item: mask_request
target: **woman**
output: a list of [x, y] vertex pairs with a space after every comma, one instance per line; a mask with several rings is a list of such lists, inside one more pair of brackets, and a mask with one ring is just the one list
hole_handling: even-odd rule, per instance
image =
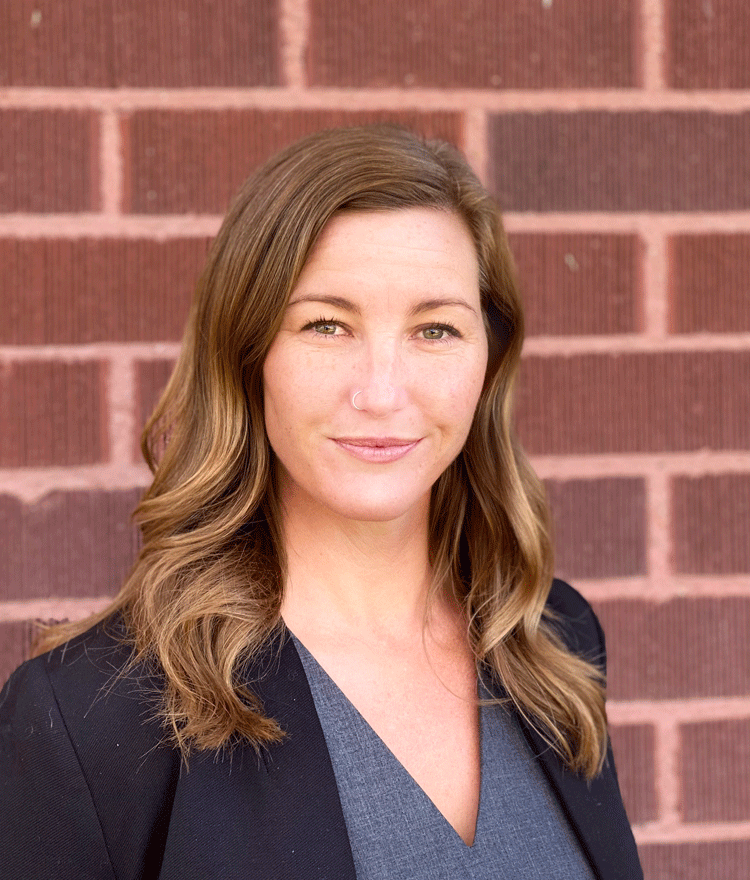
[[18, 669], [2, 696], [3, 857], [12, 877], [223, 878], [576, 877], [633, 878], [642, 876], [607, 746], [603, 683], [604, 638], [589, 605], [568, 586], [554, 581], [544, 496], [509, 428], [512, 389], [524, 327], [508, 247], [495, 206], [462, 158], [444, 143], [426, 143], [398, 128], [332, 130], [309, 137], [274, 157], [244, 184], [220, 230], [200, 280], [178, 364], [144, 435], [144, 451], [155, 478], [137, 511], [144, 547], [120, 595], [97, 621], [54, 628], [46, 637], [48, 652]]

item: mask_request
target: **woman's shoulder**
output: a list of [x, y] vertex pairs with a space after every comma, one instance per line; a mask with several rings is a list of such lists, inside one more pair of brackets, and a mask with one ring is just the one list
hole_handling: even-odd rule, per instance
[[154, 839], [160, 840], [161, 816], [168, 814], [180, 769], [179, 752], [163, 743], [163, 729], [154, 711], [154, 680], [128, 663], [132, 654], [120, 622], [115, 618], [99, 624], [68, 642], [23, 664], [13, 673], [0, 694], [0, 848], [10, 861], [8, 877], [78, 877], [84, 863], [92, 876], [111, 876], [110, 863], [122, 866], [122, 877], [152, 876], [144, 872], [143, 857]]
[[158, 680], [137, 665], [131, 664], [132, 651], [121, 619], [114, 615], [65, 643], [22, 664], [11, 676], [0, 694], [0, 725], [4, 731], [14, 730], [16, 743], [25, 736], [26, 746], [44, 748], [58, 725], [75, 750], [84, 771], [94, 764], [91, 772], [95, 773], [97, 764], [108, 750], [119, 753], [125, 761], [129, 755], [135, 762], [159, 745], [164, 736], [154, 708], [159, 695]]
[[90, 708], [101, 695], [121, 692], [131, 688], [140, 677], [128, 670], [131, 650], [121, 618], [115, 616], [99, 622], [83, 633], [24, 663], [11, 675], [3, 690], [4, 698], [0, 704], [0, 711], [7, 711], [9, 699], [27, 696], [37, 700], [44, 692], [53, 697], [61, 709]]

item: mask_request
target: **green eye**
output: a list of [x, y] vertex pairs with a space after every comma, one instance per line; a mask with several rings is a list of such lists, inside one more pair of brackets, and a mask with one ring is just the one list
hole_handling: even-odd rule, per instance
[[330, 322], [318, 322], [313, 325], [313, 329], [318, 333], [325, 335], [335, 335], [337, 328], [337, 324]]
[[435, 340], [443, 338], [444, 332], [445, 334], [445, 329], [440, 327], [431, 327], [427, 328], [423, 331], [425, 339], [430, 339]]

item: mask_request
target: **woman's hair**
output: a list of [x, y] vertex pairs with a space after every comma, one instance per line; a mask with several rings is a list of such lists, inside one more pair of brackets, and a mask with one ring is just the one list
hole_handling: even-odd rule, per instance
[[[434, 588], [451, 590], [465, 609], [476, 662], [491, 669], [518, 710], [538, 728], [571, 768], [592, 777], [602, 764], [606, 743], [603, 683], [599, 669], [567, 650], [543, 612], [552, 580], [553, 558], [544, 493], [511, 429], [512, 390], [522, 347], [523, 317], [509, 249], [497, 207], [461, 155], [445, 142], [427, 141], [393, 126], [327, 130], [304, 138], [268, 160], [240, 189], [213, 244], [196, 290], [181, 351], [170, 380], [143, 434], [142, 449], [155, 478], [134, 513], [142, 532], [142, 550], [119, 595], [98, 619], [120, 612], [134, 647], [134, 659], [156, 665], [164, 679], [160, 710], [172, 738], [186, 755], [192, 747], [214, 750], [243, 738], [257, 746], [278, 740], [284, 735], [241, 678], [247, 662], [279, 627], [285, 562], [273, 460], [264, 425], [262, 368], [291, 293], [315, 242], [330, 219], [341, 212], [429, 207], [455, 213], [471, 232], [479, 260], [481, 297], [490, 346], [486, 379], [464, 450], [432, 488], [429, 534]], [[92, 620], [54, 627], [43, 640], [42, 650], [88, 628]]]

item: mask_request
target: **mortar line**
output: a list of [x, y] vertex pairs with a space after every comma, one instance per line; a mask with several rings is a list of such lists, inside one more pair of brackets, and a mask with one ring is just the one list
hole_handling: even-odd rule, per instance
[[644, 246], [642, 278], [642, 296], [643, 322], [645, 334], [655, 340], [664, 340], [668, 335], [668, 313], [669, 309], [668, 298], [669, 272], [666, 235], [664, 230], [652, 224], [641, 228], [640, 236]]
[[101, 201], [103, 214], [118, 218], [121, 214], [123, 198], [123, 168], [122, 143], [119, 114], [113, 110], [108, 110], [101, 113], [100, 132]]
[[487, 183], [489, 170], [489, 155], [487, 121], [487, 115], [484, 110], [476, 108], [469, 108], [464, 115], [463, 130], [463, 151], [470, 165], [481, 181]]
[[309, 37], [310, 15], [307, 0], [279, 0], [279, 8], [278, 12], [280, 53], [283, 80], [294, 95], [305, 90], [307, 85], [306, 55]]
[[750, 695], [735, 697], [693, 697], [662, 699], [609, 700], [607, 704], [609, 722], [616, 725], [650, 724], [677, 725], [688, 723], [729, 719], [736, 720], [750, 718]]
[[641, 78], [644, 89], [651, 92], [664, 90], [665, 86], [665, 12], [663, 0], [642, 0], [640, 9], [642, 42], [641, 49]]
[[660, 718], [655, 723], [654, 769], [655, 773], [655, 785], [657, 801], [657, 812], [660, 824], [672, 826], [681, 823], [681, 789], [679, 772], [680, 750], [680, 737], [677, 722]]
[[[522, 212], [506, 211], [503, 215], [506, 229], [511, 233], [564, 234], [637, 234], [645, 238], [658, 235], [750, 234], [750, 211], [638, 212], [596, 211], [568, 212]], [[127, 214], [115, 215], [82, 212], [74, 214], [43, 214], [11, 213], [0, 215], [0, 236], [13, 238], [84, 237], [152, 238], [162, 240], [180, 237], [214, 237], [223, 219], [220, 214], [167, 214], [149, 215]]]
[[662, 472], [652, 471], [646, 478], [646, 511], [647, 569], [649, 579], [654, 583], [662, 583], [668, 581], [672, 573], [671, 496], [670, 478]]
[[136, 388], [134, 358], [126, 353], [117, 352], [110, 355], [107, 371], [107, 394], [110, 461], [116, 466], [134, 464], [133, 455], [136, 416], [135, 411]]
[[[0, 108], [35, 109], [80, 109], [134, 111], [149, 109], [178, 110], [224, 110], [231, 109], [292, 110], [342, 108], [361, 110], [464, 111], [474, 107], [489, 112], [567, 113], [587, 110], [630, 113], [643, 111], [676, 110], [689, 112], [738, 113], [750, 110], [750, 89], [677, 90], [658, 87], [658, 74], [649, 73], [653, 88], [507, 89], [459, 89], [392, 87], [379, 88], [333, 87], [302, 88], [298, 85], [239, 88], [228, 87], [184, 88], [70, 88], [8, 87], [0, 90]], [[284, 67], [292, 67], [292, 53], [299, 60], [301, 36], [296, 34], [297, 45], [289, 44]], [[306, 7], [297, 0], [282, 0], [289, 5], [290, 28], [295, 21], [292, 10]], [[301, 80], [305, 73], [297, 59], [295, 77]]]
[[18, 622], [23, 621], [46, 620], [80, 619], [102, 610], [111, 601], [111, 597], [77, 597], [75, 598], [51, 598], [31, 600], [4, 601], [0, 603], [0, 622]]
[[655, 844], [686, 844], [735, 841], [745, 841], [750, 838], [750, 821], [741, 822], [691, 823], [681, 823], [673, 824], [658, 822], [644, 824], [633, 828], [636, 843], [640, 846]]

